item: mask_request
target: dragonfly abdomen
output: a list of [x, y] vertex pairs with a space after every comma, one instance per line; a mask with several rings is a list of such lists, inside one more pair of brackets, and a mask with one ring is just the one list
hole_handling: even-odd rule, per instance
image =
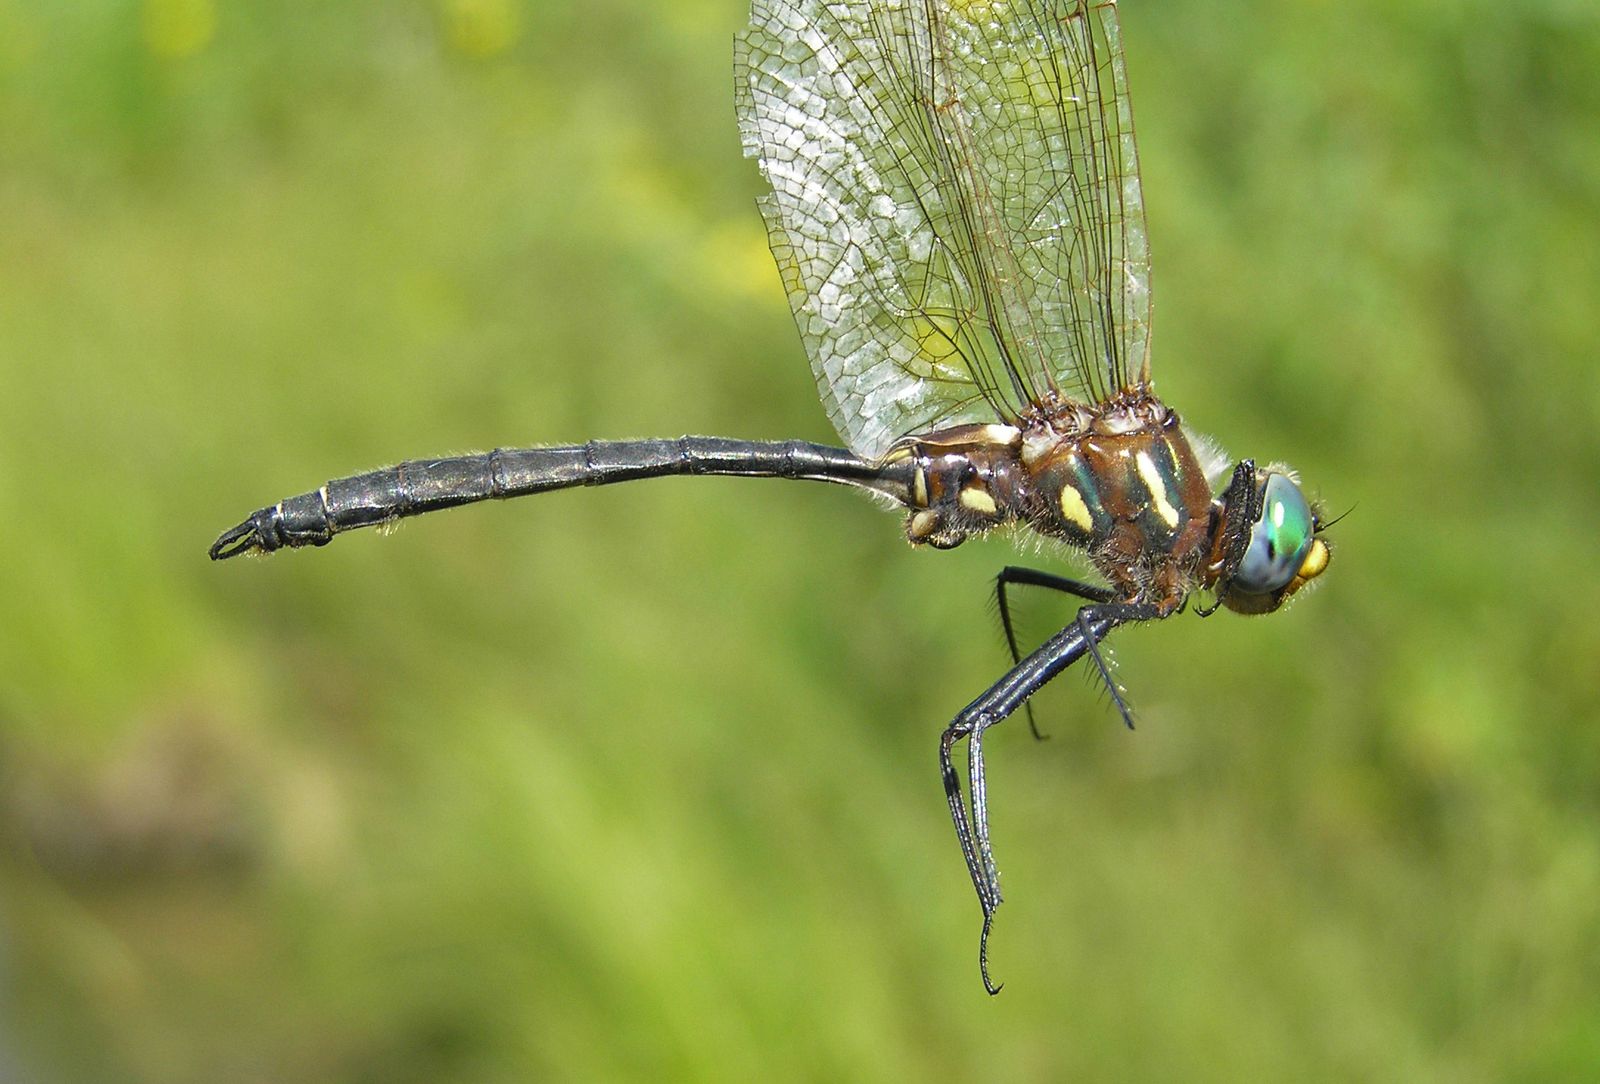
[[389, 468], [328, 482], [317, 490], [292, 497], [260, 510], [216, 540], [210, 551], [213, 560], [248, 552], [326, 545], [337, 533], [479, 501], [509, 498], [577, 486], [590, 486], [672, 475], [730, 475], [834, 482], [869, 490], [906, 504], [910, 495], [909, 469], [906, 464], [878, 466], [843, 449], [801, 441], [767, 442], [687, 435], [679, 438], [592, 442], [576, 445], [497, 450], [489, 453], [404, 462]]
[[968, 537], [1009, 522], [1027, 518], [1034, 506], [1032, 488], [1020, 458], [1022, 430], [1003, 424], [958, 426], [909, 438], [896, 445], [884, 459], [885, 468], [903, 464], [912, 472], [906, 533], [909, 541], [942, 549], [954, 548]]

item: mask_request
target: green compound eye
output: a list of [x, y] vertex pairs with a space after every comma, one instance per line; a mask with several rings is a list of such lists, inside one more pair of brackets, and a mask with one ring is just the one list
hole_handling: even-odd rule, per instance
[[1313, 541], [1314, 516], [1295, 482], [1285, 475], [1271, 473], [1264, 486], [1261, 517], [1253, 526], [1247, 551], [1231, 582], [1233, 589], [1252, 594], [1272, 594], [1289, 585], [1301, 568]]

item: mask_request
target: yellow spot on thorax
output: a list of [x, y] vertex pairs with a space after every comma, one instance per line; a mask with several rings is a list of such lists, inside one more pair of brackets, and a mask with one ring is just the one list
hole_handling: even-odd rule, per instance
[[1093, 533], [1093, 518], [1079, 490], [1069, 485], [1064, 485], [1060, 491], [1059, 502], [1062, 514], [1066, 521], [1079, 527], [1086, 533]]
[[1156, 466], [1148, 453], [1140, 450], [1135, 458], [1138, 473], [1151, 497], [1152, 504], [1161, 520], [1171, 528], [1176, 528], [1179, 522], [1179, 514], [1167, 495], [1164, 483]]

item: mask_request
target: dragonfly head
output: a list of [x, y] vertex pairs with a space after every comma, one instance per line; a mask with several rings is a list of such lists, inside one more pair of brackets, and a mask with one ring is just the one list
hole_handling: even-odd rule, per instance
[[1327, 569], [1331, 554], [1327, 543], [1318, 536], [1324, 525], [1316, 509], [1306, 500], [1292, 471], [1278, 464], [1259, 471], [1247, 462], [1235, 470], [1234, 481], [1220, 499], [1221, 523], [1213, 566], [1219, 603], [1240, 614], [1261, 614], [1276, 611], [1288, 598]]

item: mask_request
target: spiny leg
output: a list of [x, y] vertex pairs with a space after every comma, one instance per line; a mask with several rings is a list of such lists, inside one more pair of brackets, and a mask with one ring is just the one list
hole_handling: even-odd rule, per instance
[[1080, 609], [1075, 622], [1086, 638], [1087, 651], [1108, 691], [1113, 703], [1128, 729], [1135, 729], [1132, 713], [1099, 649], [1098, 638], [1091, 636], [1091, 629], [1096, 623], [1108, 620], [1113, 624], [1154, 619], [1159, 613], [1158, 607], [1148, 603], [1114, 603], [1087, 606]]
[[[1011, 616], [1007, 593], [1007, 585], [1032, 586], [1058, 591], [1096, 603], [1111, 603], [1116, 596], [1110, 589], [1086, 582], [1020, 566], [1006, 566], [999, 574], [996, 580], [997, 607], [1014, 667], [1022, 660]], [[1030, 730], [1036, 740], [1045, 740], [1049, 737], [1038, 729], [1031, 700], [1023, 704]]]
[[970, 733], [970, 726], [959, 717], [942, 733], [940, 745], [940, 763], [941, 775], [952, 819], [975, 890], [987, 917], [998, 904], [997, 900], [992, 902], [989, 884], [978, 861], [965, 801], [951, 755], [954, 744]]
[[[944, 780], [944, 796], [950, 807], [950, 820], [955, 826], [955, 836], [962, 845], [962, 856], [966, 861], [966, 871], [973, 881], [973, 888], [978, 894], [978, 904], [984, 912], [984, 928], [978, 936], [978, 971], [984, 981], [984, 988], [990, 995], [1000, 993], [1000, 987], [989, 981], [989, 932], [995, 921], [995, 908], [1000, 907], [1000, 877], [987, 841], [987, 795], [983, 803], [986, 844], [981, 858], [973, 834], [973, 823], [962, 794], [962, 782], [950, 755], [950, 748], [978, 730], [979, 719], [968, 719], [964, 710], [939, 736], [939, 772]], [[982, 792], [982, 754], [980, 750], [977, 758], [979, 787], [974, 796]], [[983, 726], [992, 726], [999, 719], [988, 719]]]
[[982, 751], [982, 737], [985, 730], [1001, 720], [988, 716], [978, 719], [969, 737], [969, 774], [973, 819], [973, 827], [978, 853], [977, 857], [989, 886], [991, 903], [984, 908], [983, 926], [980, 935], [980, 974], [986, 990], [992, 995], [998, 993], [1001, 987], [991, 982], [987, 965], [987, 941], [992, 925], [995, 911], [1003, 900], [999, 884], [999, 874], [993, 855], [988, 828], [986, 776]]
[[[1084, 608], [1092, 612], [1059, 631], [958, 714], [941, 736], [940, 753], [941, 774], [951, 815], [969, 872], [985, 916], [980, 937], [980, 970], [986, 991], [993, 995], [1000, 990], [989, 978], [987, 963], [987, 942], [995, 912], [1002, 899], [988, 832], [987, 795], [982, 749], [982, 733], [1012, 714], [1027, 698], [1088, 651], [1117, 624], [1144, 616], [1142, 607], [1114, 606]], [[964, 737], [969, 740], [970, 807], [961, 794], [960, 781], [952, 763], [951, 748]]]

